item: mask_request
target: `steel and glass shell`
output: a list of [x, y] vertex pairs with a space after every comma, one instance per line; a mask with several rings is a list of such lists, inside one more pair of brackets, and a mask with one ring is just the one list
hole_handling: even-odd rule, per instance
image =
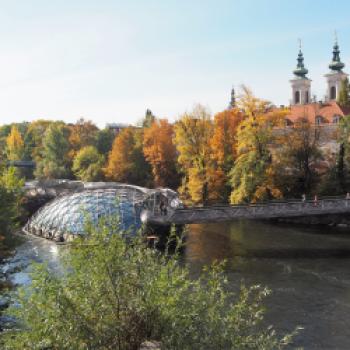
[[25, 227], [25, 231], [60, 241], [67, 240], [67, 236], [72, 235], [83, 234], [86, 223], [90, 222], [95, 226], [102, 218], [108, 223], [115, 223], [117, 217], [119, 220], [119, 227], [123, 230], [131, 229], [136, 231], [141, 225], [140, 214], [141, 206], [140, 197], [136, 194], [128, 193], [128, 196], [124, 192], [117, 189], [104, 189], [79, 192], [58, 197], [41, 208], [34, 214]]

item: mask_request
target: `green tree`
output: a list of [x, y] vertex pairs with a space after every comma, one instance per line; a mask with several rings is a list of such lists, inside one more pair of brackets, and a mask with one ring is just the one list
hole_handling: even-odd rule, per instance
[[43, 141], [43, 148], [41, 154], [41, 160], [37, 163], [37, 167], [34, 175], [39, 178], [66, 178], [70, 176], [70, 163], [68, 155], [69, 149], [69, 144], [68, 140], [69, 130], [65, 126], [58, 124], [53, 124], [48, 127], [45, 133]]
[[341, 194], [346, 193], [350, 191], [350, 116], [346, 116], [340, 120], [337, 136], [339, 147], [338, 151], [334, 159], [330, 159], [330, 163], [333, 165], [329, 167], [328, 171], [324, 176], [320, 185], [320, 192], [327, 195], [334, 194]]
[[109, 129], [105, 128], [105, 129], [100, 130], [97, 132], [96, 141], [96, 147], [99, 153], [103, 155], [107, 158], [108, 153], [111, 151], [114, 139], [115, 139], [115, 135], [113, 131]]
[[3, 239], [10, 240], [9, 235], [16, 226], [23, 213], [23, 210], [21, 205], [23, 200], [23, 190], [24, 180], [19, 177], [17, 173], [18, 173], [14, 167], [10, 167], [6, 169], [1, 169], [0, 184], [0, 260], [3, 256], [2, 255], [4, 246], [2, 244]]
[[338, 98], [338, 102], [340, 106], [345, 107], [350, 107], [350, 89], [349, 82], [348, 78], [345, 78], [345, 79], [341, 81], [341, 85]]
[[79, 179], [83, 181], [96, 181], [101, 180], [102, 176], [102, 168], [104, 161], [104, 157], [98, 153], [97, 149], [93, 146], [86, 146], [79, 150], [73, 161], [73, 165], [72, 169], [75, 176]]
[[243, 287], [238, 297], [227, 291], [227, 281], [221, 265], [215, 265], [203, 273], [199, 279], [191, 279], [189, 270], [180, 260], [177, 254], [172, 255], [147, 248], [140, 237], [125, 239], [123, 231], [110, 235], [111, 226], [101, 224], [97, 229], [88, 228], [85, 238], [75, 240], [69, 247], [64, 261], [66, 268], [62, 276], [57, 276], [40, 265], [32, 276], [32, 284], [19, 292], [19, 306], [12, 307], [12, 313], [22, 324], [22, 328], [8, 331], [3, 338], [3, 350], [25, 349], [78, 350], [92, 349], [137, 350], [145, 340], [161, 341], [163, 349], [196, 350], [237, 349], [281, 349], [291, 342], [292, 334], [280, 338], [272, 328], [265, 328], [262, 323], [264, 313], [261, 304], [262, 299], [268, 294], [268, 290], [257, 287], [247, 288]]

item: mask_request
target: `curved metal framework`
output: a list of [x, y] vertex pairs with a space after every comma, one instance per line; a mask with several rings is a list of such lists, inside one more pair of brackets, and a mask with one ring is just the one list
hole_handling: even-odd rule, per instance
[[72, 235], [83, 234], [86, 222], [90, 222], [95, 225], [103, 218], [110, 224], [117, 218], [119, 219], [119, 227], [124, 230], [140, 228], [141, 224], [140, 217], [140, 211], [142, 206], [143, 198], [137, 190], [104, 189], [102, 190], [91, 190], [60, 196], [56, 198], [38, 210], [30, 219], [24, 228], [24, 231], [48, 238], [58, 241], [65, 241]]

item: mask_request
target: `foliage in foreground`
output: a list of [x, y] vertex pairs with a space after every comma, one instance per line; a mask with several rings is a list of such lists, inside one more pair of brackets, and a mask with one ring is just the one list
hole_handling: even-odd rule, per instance
[[198, 280], [190, 279], [188, 268], [180, 264], [177, 254], [162, 253], [146, 247], [140, 237], [124, 239], [119, 234], [109, 235], [110, 228], [102, 225], [97, 229], [90, 229], [87, 239], [76, 240], [69, 249], [63, 262], [69, 266], [64, 275], [59, 277], [51, 273], [42, 266], [38, 266], [32, 277], [33, 282], [29, 289], [20, 291], [19, 295], [20, 307], [12, 307], [12, 312], [22, 323], [20, 330], [10, 331], [3, 336], [3, 349], [78, 349], [111, 349], [136, 350], [144, 340], [156, 340], [161, 341], [163, 349], [179, 349], [183, 350], [208, 349], [281, 349], [291, 341], [292, 335], [279, 338], [272, 328], [264, 328], [261, 323], [264, 313], [260, 302], [269, 292], [259, 287], [243, 288], [238, 298], [226, 290], [227, 282], [221, 265], [216, 265], [205, 271]]

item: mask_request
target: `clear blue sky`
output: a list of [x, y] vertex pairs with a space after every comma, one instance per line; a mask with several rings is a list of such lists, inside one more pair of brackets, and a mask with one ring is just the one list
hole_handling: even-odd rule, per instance
[[288, 0], [142, 0], [97, 0], [93, 1], [33, 0], [0, 1], [0, 124], [37, 118], [62, 119], [70, 123], [83, 116], [102, 126], [107, 122], [135, 122], [143, 116], [148, 107], [158, 116], [173, 119], [199, 102], [209, 107], [213, 113], [224, 109], [228, 104], [231, 86], [247, 85], [259, 96], [270, 100], [276, 104], [287, 104], [290, 98], [289, 80], [295, 67], [298, 47], [297, 38], [302, 38], [305, 59], [314, 92], [320, 99], [325, 93], [325, 75], [330, 60], [335, 28], [338, 34], [342, 60], [346, 63], [345, 71], [350, 72], [350, 2], [345, 0], [334, 1]]

